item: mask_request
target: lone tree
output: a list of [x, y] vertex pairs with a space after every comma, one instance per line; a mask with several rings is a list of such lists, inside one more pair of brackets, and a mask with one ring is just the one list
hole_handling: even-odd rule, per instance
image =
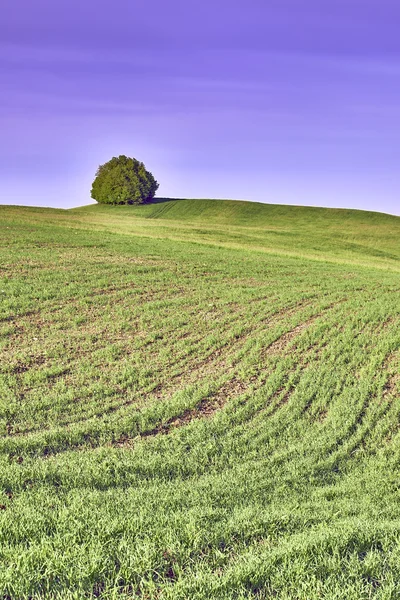
[[159, 186], [152, 173], [146, 170], [145, 165], [134, 158], [130, 158], [124, 155], [120, 155], [119, 157], [115, 157], [99, 167], [92, 185], [91, 197], [100, 203], [107, 204], [141, 204], [152, 200]]

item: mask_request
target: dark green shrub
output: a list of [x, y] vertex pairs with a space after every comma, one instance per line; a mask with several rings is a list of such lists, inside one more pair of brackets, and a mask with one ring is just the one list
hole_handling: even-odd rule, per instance
[[91, 197], [100, 203], [109, 204], [141, 204], [152, 200], [159, 185], [155, 179], [151, 172], [147, 171], [143, 163], [134, 158], [130, 158], [124, 155], [120, 155], [119, 157], [115, 157], [99, 167], [92, 185]]

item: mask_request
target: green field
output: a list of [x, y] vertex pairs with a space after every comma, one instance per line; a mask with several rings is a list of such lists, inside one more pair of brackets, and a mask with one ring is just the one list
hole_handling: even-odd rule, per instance
[[400, 599], [400, 218], [376, 213], [206, 200], [159, 201], [152, 205], [132, 207], [93, 206], [68, 210], [0, 206], [0, 597], [4, 599], [108, 599], [206, 600], [255, 599], [326, 600]]

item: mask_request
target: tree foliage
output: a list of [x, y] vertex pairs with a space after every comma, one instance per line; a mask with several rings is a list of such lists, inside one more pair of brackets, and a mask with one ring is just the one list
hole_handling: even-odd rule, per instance
[[141, 204], [152, 200], [159, 185], [150, 171], [146, 170], [145, 165], [141, 162], [134, 158], [130, 158], [124, 155], [120, 155], [99, 166], [94, 180], [92, 186], [91, 197], [100, 203], [107, 204]]

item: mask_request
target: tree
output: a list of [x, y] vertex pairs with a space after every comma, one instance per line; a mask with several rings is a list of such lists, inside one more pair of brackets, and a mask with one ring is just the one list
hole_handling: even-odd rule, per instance
[[92, 186], [91, 197], [100, 203], [107, 204], [141, 204], [152, 200], [159, 186], [152, 173], [146, 170], [145, 165], [134, 158], [130, 158], [124, 155], [113, 158], [98, 168]]

